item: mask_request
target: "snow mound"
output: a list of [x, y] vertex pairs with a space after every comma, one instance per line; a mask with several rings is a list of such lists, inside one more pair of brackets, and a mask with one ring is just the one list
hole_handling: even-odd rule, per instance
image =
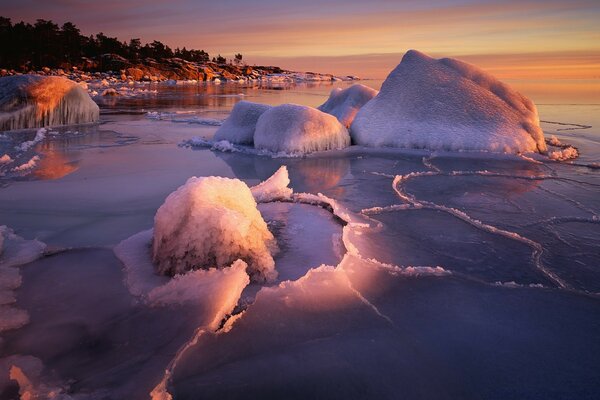
[[248, 273], [254, 281], [273, 281], [277, 276], [272, 255], [277, 249], [276, 242], [257, 208], [257, 204], [248, 186], [241, 180], [217, 177], [192, 177], [182, 186], [168, 196], [165, 202], [158, 210], [155, 216], [152, 256], [159, 273], [165, 275], [174, 275], [197, 269], [222, 268], [230, 265], [239, 258], [248, 264]]
[[285, 104], [268, 109], [262, 114], [257, 123], [254, 139], [254, 144], [257, 149], [264, 149], [272, 152], [303, 153], [345, 148], [350, 145], [350, 137], [345, 127], [333, 116], [311, 107], [292, 104]]
[[242, 144], [252, 144], [254, 139], [254, 134], [257, 122], [260, 116], [272, 106], [245, 101], [239, 101], [234, 107], [229, 116], [215, 133], [214, 140], [219, 141], [226, 140], [231, 143]]
[[327, 101], [317, 108], [318, 109], [334, 116], [348, 129], [351, 125], [359, 109], [378, 94], [377, 90], [371, 88], [361, 84], [355, 84], [345, 89], [337, 88], [332, 90]]
[[84, 89], [77, 83], [63, 77], [28, 75], [17, 75], [0, 78], [0, 130], [10, 130], [85, 123], [99, 121], [99, 108]]
[[576, 147], [570, 146], [566, 146], [560, 150], [550, 151], [548, 154], [549, 159], [556, 161], [564, 161], [574, 159], [579, 157], [579, 153]]
[[281, 166], [271, 177], [257, 185], [250, 188], [251, 192], [257, 203], [262, 203], [290, 199], [293, 192], [293, 190], [287, 186], [291, 183], [290, 182], [288, 171], [286, 166]]
[[378, 95], [360, 109], [350, 129], [353, 139], [357, 144], [376, 147], [383, 146], [410, 148], [504, 152], [546, 152], [546, 147], [536, 107], [532, 101], [477, 67], [451, 58], [435, 59], [417, 51], [410, 50], [404, 56], [401, 62], [385, 80]]

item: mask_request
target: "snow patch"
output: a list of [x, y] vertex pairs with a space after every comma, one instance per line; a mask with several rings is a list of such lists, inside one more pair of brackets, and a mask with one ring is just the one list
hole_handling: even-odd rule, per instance
[[281, 166], [271, 177], [257, 185], [250, 188], [251, 192], [257, 203], [262, 203], [280, 200], [290, 200], [293, 190], [287, 186], [291, 183], [290, 182], [288, 171], [286, 166]]

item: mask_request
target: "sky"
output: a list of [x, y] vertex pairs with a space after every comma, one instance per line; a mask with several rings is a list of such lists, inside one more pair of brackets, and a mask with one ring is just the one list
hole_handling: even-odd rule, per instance
[[269, 64], [297, 70], [322, 72], [382, 79], [397, 64], [406, 50], [417, 49], [433, 56], [450, 56], [474, 63], [505, 79], [600, 79], [600, 0], [568, 1], [545, 0], [497, 1], [302, 0], [221, 0], [203, 1], [181, 0], [103, 0], [0, 0], [0, 14], [16, 21], [34, 22], [37, 18], [50, 19], [60, 24], [71, 20], [86, 34], [101, 32], [123, 40], [138, 37], [145, 41], [159, 40], [171, 46], [204, 49], [212, 55], [221, 54], [229, 58], [239, 51], [248, 64]]

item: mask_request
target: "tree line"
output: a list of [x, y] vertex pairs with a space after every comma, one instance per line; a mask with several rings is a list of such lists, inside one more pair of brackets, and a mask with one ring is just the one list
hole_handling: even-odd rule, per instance
[[[81, 64], [82, 57], [95, 58], [103, 54], [112, 53], [123, 57], [132, 62], [138, 62], [147, 58], [158, 60], [175, 57], [194, 62], [210, 62], [209, 54], [203, 50], [180, 48], [174, 50], [159, 41], [144, 44], [137, 38], [130, 39], [129, 42], [121, 42], [117, 38], [108, 36], [101, 32], [95, 35], [86, 36], [81, 34], [80, 30], [71, 22], [67, 22], [60, 26], [49, 20], [38, 19], [34, 24], [22, 22], [12, 24], [11, 19], [0, 16], [0, 67], [5, 68], [25, 70], [38, 69], [46, 66], [52, 68]], [[220, 55], [211, 60], [220, 64], [226, 63], [226, 59]], [[236, 54], [235, 63], [241, 63], [242, 55]]]

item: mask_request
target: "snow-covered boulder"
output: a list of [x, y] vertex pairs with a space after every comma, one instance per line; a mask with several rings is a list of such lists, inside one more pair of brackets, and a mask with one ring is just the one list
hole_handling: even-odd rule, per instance
[[256, 202], [248, 186], [241, 180], [217, 177], [192, 177], [182, 186], [168, 196], [165, 202], [158, 210], [155, 217], [153, 244], [153, 260], [159, 273], [165, 275], [173, 275], [183, 273], [190, 270], [228, 267], [239, 258], [248, 264], [247, 270], [253, 281], [271, 281], [277, 276], [272, 255], [277, 249], [276, 242], [257, 208]]
[[346, 148], [350, 143], [350, 137], [346, 128], [333, 116], [311, 107], [293, 104], [285, 104], [268, 109], [262, 114], [257, 123], [254, 138], [255, 148], [268, 150], [274, 152], [297, 153], [307, 153], [311, 152]]
[[451, 58], [435, 59], [412, 49], [406, 53], [401, 62], [390, 74], [384, 82], [378, 95], [358, 111], [350, 130], [356, 144], [378, 147], [383, 146], [454, 150], [467, 150], [501, 152], [546, 152], [546, 147], [536, 107], [532, 101], [475, 66]]
[[334, 116], [348, 129], [351, 125], [359, 109], [378, 94], [377, 90], [371, 88], [361, 84], [355, 84], [345, 89], [337, 88], [332, 90], [327, 101], [317, 108], [318, 109]]
[[214, 137], [215, 141], [226, 140], [231, 143], [242, 144], [252, 144], [254, 139], [254, 134], [257, 121], [262, 114], [271, 107], [268, 105], [244, 101], [240, 101], [233, 108], [230, 115], [216, 132]]
[[63, 77], [53, 76], [23, 75], [0, 77], [0, 130], [22, 129], [96, 122], [99, 118], [99, 109], [97, 105], [79, 84]]

